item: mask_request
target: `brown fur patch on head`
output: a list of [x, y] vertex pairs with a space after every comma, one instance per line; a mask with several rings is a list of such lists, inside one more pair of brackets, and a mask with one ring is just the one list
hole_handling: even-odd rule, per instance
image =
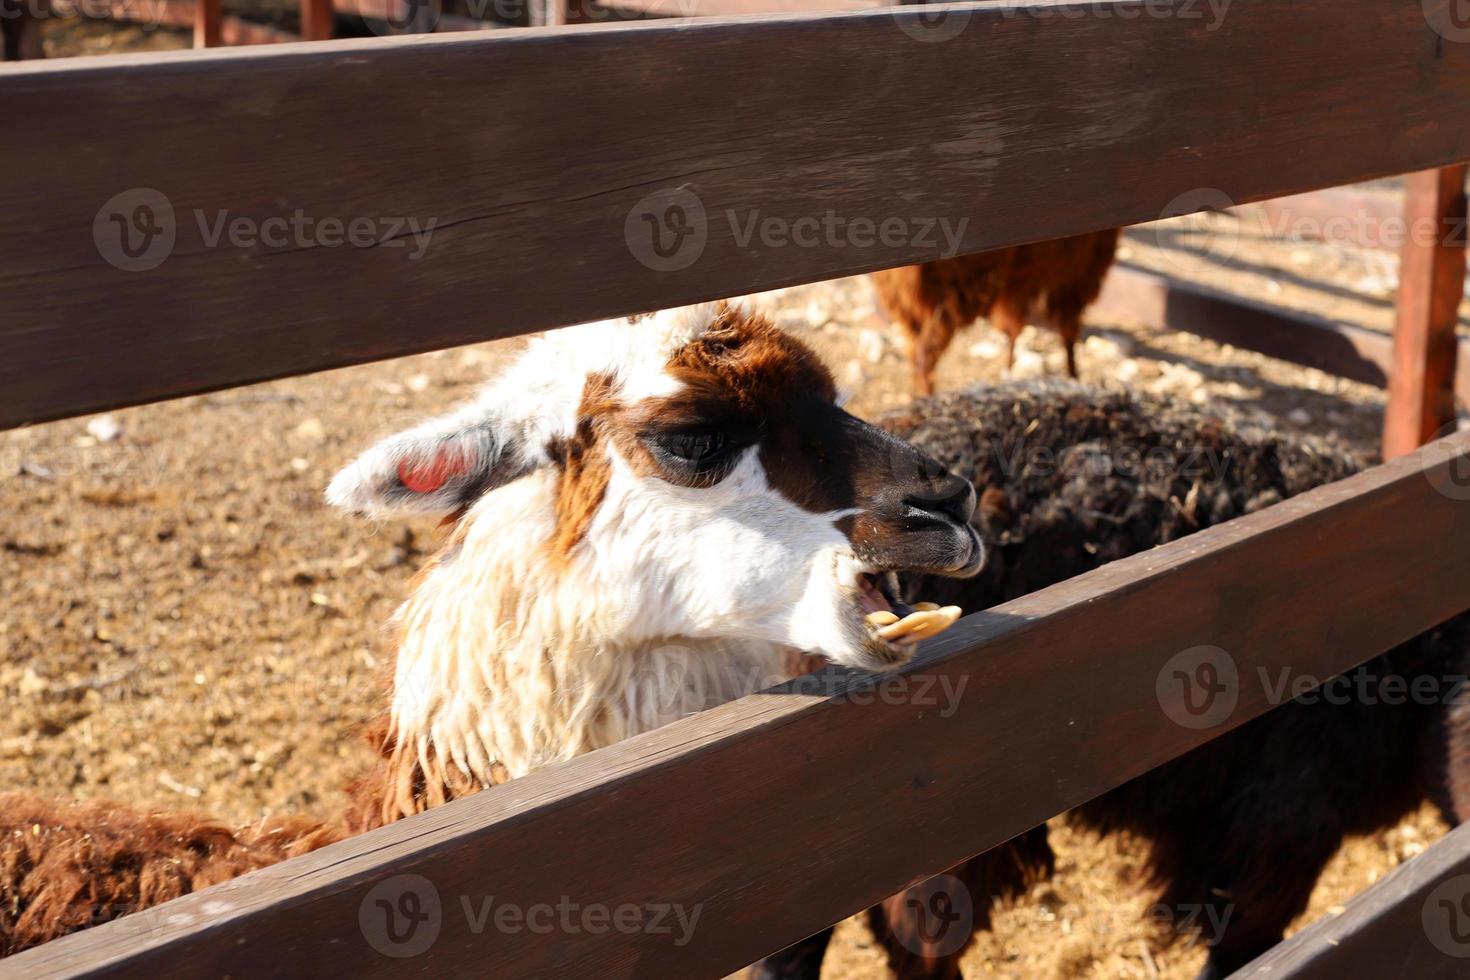
[[671, 354], [667, 370], [681, 385], [680, 394], [635, 409], [619, 401], [617, 379], [604, 373], [589, 377], [582, 393], [575, 433], [550, 447], [559, 471], [555, 508], [556, 528], [551, 552], [564, 559], [584, 536], [605, 494], [611, 472], [607, 447], [614, 444], [636, 473], [688, 485], [701, 485], [707, 481], [661, 467], [641, 437], [650, 430], [716, 421], [752, 442], [766, 437], [776, 421], [794, 416], [797, 403], [812, 400], [831, 405], [836, 396], [834, 380], [814, 352], [763, 317], [721, 303], [706, 331]]
[[769, 487], [795, 505], [817, 515], [846, 511], [835, 525], [858, 546], [873, 548], [903, 534], [906, 494], [923, 492], [946, 474], [915, 450], [843, 411], [837, 404], [834, 378], [811, 349], [760, 315], [721, 303], [705, 330], [670, 354], [664, 368], [679, 385], [675, 394], [625, 403], [616, 378], [602, 373], [586, 380], [574, 433], [550, 447], [558, 472], [555, 505], [556, 527], [549, 549], [557, 561], [566, 561], [587, 531], [604, 500], [611, 473], [610, 449], [638, 476], [696, 488], [717, 485], [754, 446]]
[[755, 447], [767, 485], [791, 503], [814, 514], [842, 513], [834, 524], [863, 554], [886, 555], [907, 567], [929, 567], [936, 554], [910, 535], [912, 502], [952, 492], [955, 479], [917, 450], [843, 411], [837, 404], [834, 379], [814, 352], [763, 316], [721, 303], [703, 331], [668, 355], [664, 370], [679, 384], [674, 394], [627, 403], [615, 376], [596, 374], [585, 382], [574, 433], [549, 448], [558, 471], [555, 504], [556, 527], [548, 547], [555, 561], [566, 562], [583, 538], [605, 498], [612, 467], [611, 450], [638, 476], [693, 488], [717, 485]]
[[835, 382], [814, 352], [764, 318], [722, 303], [710, 324], [697, 338], [673, 352], [667, 364], [668, 373], [681, 384], [679, 394], [634, 405], [620, 401], [618, 379], [605, 373], [589, 376], [583, 391], [574, 433], [549, 447], [558, 472], [555, 502], [555, 531], [548, 547], [555, 560], [566, 561], [587, 531], [604, 499], [611, 472], [609, 448], [613, 446], [636, 474], [688, 486], [707, 486], [719, 481], [728, 469], [695, 472], [661, 463], [647, 442], [651, 433], [716, 428], [738, 448], [760, 442], [763, 461], [777, 490], [802, 507], [821, 512], [851, 505], [843, 468], [819, 470], [832, 462], [832, 454], [823, 450], [822, 430], [835, 437], [843, 414], [835, 406]]
[[558, 468], [555, 508], [555, 530], [551, 543], [552, 555], [559, 560], [565, 560], [584, 536], [604, 497], [610, 476], [611, 465], [605, 441], [607, 430], [619, 407], [616, 397], [616, 381], [608, 374], [597, 374], [587, 378], [579, 407], [577, 423], [574, 434], [551, 445], [551, 454]]
[[669, 361], [670, 374], [696, 391], [714, 389], [719, 396], [731, 399], [741, 410], [768, 414], [795, 398], [812, 397], [832, 403], [837, 394], [833, 377], [814, 352], [802, 342], [777, 328], [766, 316], [721, 303], [709, 327], [698, 337], [674, 352]]
[[762, 317], [724, 305], [707, 331], [671, 356], [669, 372], [683, 383], [680, 393], [654, 402], [643, 417], [646, 427], [678, 430], [681, 425], [700, 425], [712, 419], [747, 444], [758, 444], [762, 469], [771, 488], [802, 509], [818, 514], [845, 513], [834, 523], [861, 554], [881, 563], [916, 567], [947, 562], [955, 545], [946, 531], [914, 535], [914, 505], [940, 508], [946, 516], [964, 507], [971, 488], [911, 446], [846, 413], [837, 405], [834, 379], [812, 350]]
[[810, 347], [779, 329], [768, 318], [723, 303], [706, 332], [671, 355], [668, 371], [684, 385], [679, 394], [656, 402], [644, 415], [645, 427], [671, 429], [690, 422], [717, 419], [734, 437], [760, 443], [761, 460], [771, 486], [801, 508], [820, 513], [853, 506], [853, 456], [845, 432], [850, 418], [836, 406], [836, 385], [829, 371]]

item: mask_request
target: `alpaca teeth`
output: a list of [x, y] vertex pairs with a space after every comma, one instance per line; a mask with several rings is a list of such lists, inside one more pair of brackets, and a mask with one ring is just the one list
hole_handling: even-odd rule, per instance
[[917, 602], [913, 604], [912, 609], [916, 611], [936, 611], [941, 608], [937, 603], [929, 602]]
[[946, 630], [963, 616], [963, 610], [957, 606], [952, 605], [940, 607], [933, 612], [942, 619], [935, 621], [936, 625], [931, 635]]
[[893, 641], [914, 634], [922, 623], [926, 622], [931, 613], [925, 612], [914, 612], [895, 623], [877, 630], [877, 635], [884, 640]]
[[959, 606], [947, 606], [933, 609], [915, 611], [897, 622], [883, 627], [877, 630], [877, 636], [887, 641], [895, 642], [907, 637], [916, 639], [930, 637], [944, 631], [960, 618], [962, 611]]
[[869, 613], [865, 618], [866, 622], [876, 627], [884, 627], [899, 621], [899, 617], [890, 611], [883, 610]]

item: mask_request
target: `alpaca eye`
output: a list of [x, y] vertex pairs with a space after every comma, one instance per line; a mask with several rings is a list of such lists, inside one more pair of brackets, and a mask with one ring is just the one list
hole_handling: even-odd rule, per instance
[[665, 433], [655, 436], [654, 440], [660, 450], [678, 461], [691, 464], [707, 463], [717, 457], [727, 444], [724, 434], [717, 430], [696, 430], [689, 431]]

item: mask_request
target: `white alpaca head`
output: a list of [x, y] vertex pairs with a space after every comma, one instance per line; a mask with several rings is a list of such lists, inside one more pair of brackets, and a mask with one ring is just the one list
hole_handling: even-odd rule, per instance
[[534, 588], [555, 593], [561, 628], [617, 647], [685, 640], [760, 641], [824, 655], [834, 661], [866, 669], [888, 669], [911, 658], [915, 645], [882, 639], [864, 618], [894, 598], [886, 572], [908, 570], [954, 575], [974, 574], [984, 553], [969, 520], [974, 490], [914, 448], [839, 409], [831, 376], [809, 349], [758, 315], [723, 302], [559, 330], [534, 340], [526, 352], [470, 404], [375, 445], [333, 479], [327, 497], [337, 507], [374, 516], [409, 514], [462, 515], [447, 562], [465, 562], [491, 547], [511, 551], [534, 564], [533, 583], [475, 579], [485, 590]]

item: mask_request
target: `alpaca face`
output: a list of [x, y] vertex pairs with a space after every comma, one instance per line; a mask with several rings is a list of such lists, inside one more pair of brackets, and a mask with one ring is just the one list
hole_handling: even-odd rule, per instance
[[583, 610], [600, 640], [631, 645], [680, 640], [757, 640], [820, 653], [835, 661], [869, 670], [892, 667], [912, 657], [917, 640], [952, 623], [958, 610], [912, 610], [898, 601], [893, 571], [917, 571], [962, 576], [979, 571], [984, 549], [968, 521], [975, 499], [971, 487], [913, 448], [838, 408], [831, 376], [809, 349], [759, 316], [725, 303], [669, 311], [634, 321], [610, 321], [562, 330], [540, 338], [470, 406], [384, 441], [335, 477], [327, 496], [338, 507], [369, 514], [460, 513], [474, 541], [490, 526], [506, 548], [536, 552], [542, 575], [555, 582], [563, 606]]

